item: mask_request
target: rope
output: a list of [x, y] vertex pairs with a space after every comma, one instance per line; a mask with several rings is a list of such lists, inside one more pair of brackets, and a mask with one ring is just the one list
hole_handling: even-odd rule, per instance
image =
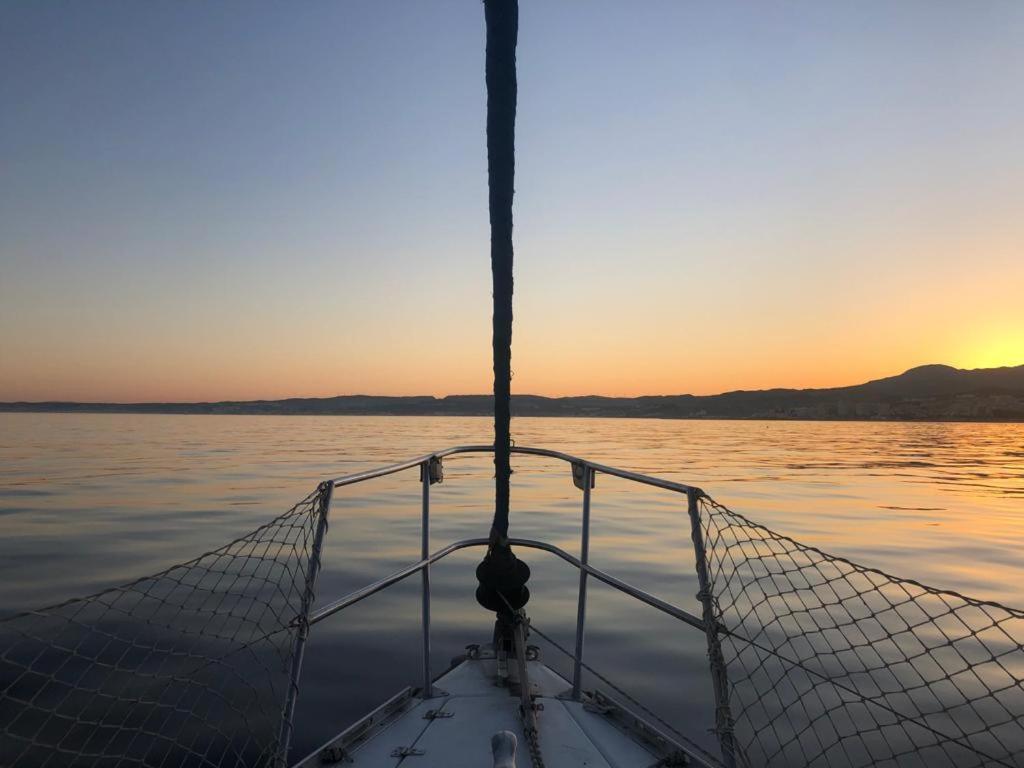
[[538, 729], [524, 725], [524, 733], [526, 738], [531, 764], [535, 768], [545, 768], [543, 757], [540, 746]]

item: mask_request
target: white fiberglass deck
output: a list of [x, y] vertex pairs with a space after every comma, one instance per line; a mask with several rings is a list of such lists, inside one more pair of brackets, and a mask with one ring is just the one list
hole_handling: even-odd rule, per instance
[[[485, 650], [479, 658], [467, 658], [436, 680], [433, 697], [425, 700], [409, 691], [392, 699], [385, 707], [346, 730], [320, 750], [301, 761], [295, 768], [310, 768], [333, 763], [370, 768], [490, 768], [493, 764], [490, 738], [498, 731], [509, 730], [517, 737], [516, 768], [531, 768], [531, 758], [521, 722], [519, 689], [514, 660], [509, 665], [508, 681], [499, 679], [497, 661]], [[571, 684], [539, 661], [527, 661], [529, 682], [535, 703], [542, 706], [537, 713], [540, 746], [545, 768], [638, 768], [659, 765], [702, 764], [701, 760], [690, 761], [681, 748], [631, 713], [603, 697], [584, 696], [583, 702], [570, 699]]]

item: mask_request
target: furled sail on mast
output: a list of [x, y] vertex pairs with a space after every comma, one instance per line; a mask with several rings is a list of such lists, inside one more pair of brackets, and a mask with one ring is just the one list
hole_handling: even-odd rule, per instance
[[486, 0], [485, 7], [487, 34], [486, 46], [487, 134], [493, 311], [492, 337], [494, 384], [495, 481], [496, 485], [494, 531], [500, 537], [507, 537], [509, 522], [510, 449], [510, 401], [513, 275], [513, 250], [514, 140], [517, 98], [516, 53], [518, 26], [518, 0]]
[[516, 49], [518, 33], [518, 0], [485, 0], [486, 30], [487, 138], [493, 308], [492, 338], [494, 383], [494, 423], [495, 505], [488, 552], [476, 571], [480, 585], [477, 591], [478, 603], [498, 614], [497, 634], [510, 638], [512, 611], [521, 608], [530, 597], [526, 585], [530, 569], [514, 556], [508, 544], [511, 469], [510, 402], [513, 276], [512, 207], [514, 191], [514, 145], [517, 93], [516, 68]]

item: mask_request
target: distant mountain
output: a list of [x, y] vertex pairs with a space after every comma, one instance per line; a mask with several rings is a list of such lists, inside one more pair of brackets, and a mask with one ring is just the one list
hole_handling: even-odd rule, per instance
[[[728, 392], [709, 396], [679, 395], [626, 398], [586, 396], [552, 398], [533, 395], [513, 395], [513, 414], [520, 416], [545, 416], [710, 419], [839, 419], [1024, 421], [1024, 366], [967, 370], [941, 365], [924, 365], [894, 376], [847, 387], [820, 389], [778, 389]], [[428, 396], [392, 397], [362, 395], [200, 403], [143, 403], [139, 404], [50, 402], [0, 403], [0, 412], [92, 412], [198, 414], [364, 415], [410, 415], [481, 416], [492, 413], [492, 398], [487, 395], [456, 395], [439, 398]]]

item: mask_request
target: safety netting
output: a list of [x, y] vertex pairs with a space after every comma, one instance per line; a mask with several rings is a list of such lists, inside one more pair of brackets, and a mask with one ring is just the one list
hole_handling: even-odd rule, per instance
[[329, 491], [324, 484], [289, 511], [248, 534], [191, 561], [90, 596], [11, 616], [0, 622], [0, 764], [23, 766], [258, 766], [282, 764], [292, 724], [288, 703], [300, 634], [305, 633], [318, 557], [315, 541], [325, 526]]
[[898, 578], [804, 545], [757, 524], [704, 496], [698, 501], [717, 626], [715, 634], [727, 676], [729, 722], [719, 722], [719, 729], [731, 727], [737, 764], [756, 766], [1024, 766], [1024, 611]]
[[[700, 494], [696, 507], [711, 603], [709, 652], [723, 691], [715, 721], [730, 762], [745, 766], [923, 766], [1024, 766], [1024, 611], [895, 577], [805, 545], [762, 526]], [[214, 551], [125, 585], [0, 620], [0, 766], [282, 766], [286, 762], [303, 640], [307, 630], [332, 484], [325, 483], [281, 517]]]

